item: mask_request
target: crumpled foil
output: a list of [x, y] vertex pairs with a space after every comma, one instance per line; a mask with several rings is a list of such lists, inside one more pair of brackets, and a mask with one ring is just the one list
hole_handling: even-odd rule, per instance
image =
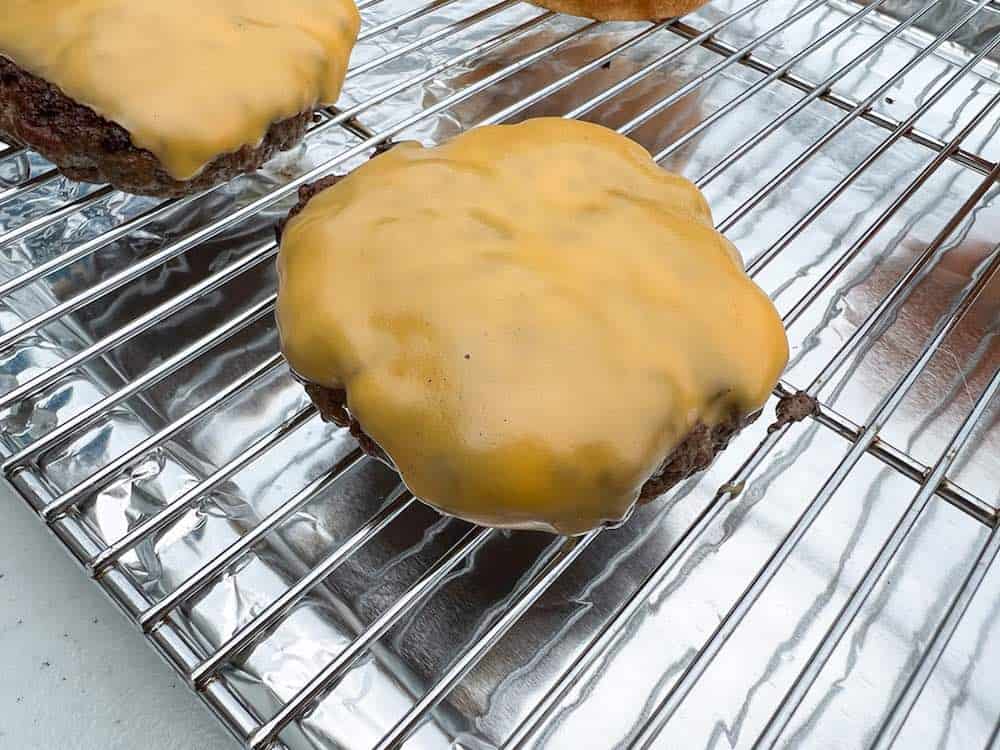
[[[676, 556], [652, 599], [533, 739], [533, 746], [559, 748], [624, 747], [850, 448], [836, 433], [811, 421], [794, 426], [731, 498], [711, 527]], [[439, 705], [405, 747], [497, 748], [660, 563], [763, 438], [772, 406], [705, 472], [637, 511], [623, 528], [606, 531]], [[745, 747], [753, 741], [917, 490], [917, 484], [870, 456], [863, 457], [659, 738], [664, 747]], [[366, 748], [380, 738], [517, 598], [557, 540], [538, 533], [497, 533], [383, 637], [329, 694], [280, 736], [289, 748]], [[789, 747], [856, 747], [871, 739], [987, 534], [985, 526], [936, 497], [790, 723], [782, 741]], [[260, 719], [268, 719], [467, 532], [470, 525], [414, 504], [316, 588], [220, 678]], [[293, 514], [170, 619], [205, 656], [341, 544], [398, 490], [398, 477], [377, 461], [364, 459]], [[350, 435], [314, 418], [204, 496], [178, 520], [124, 556], [121, 565], [150, 603], [157, 602], [303, 487], [354, 454]], [[309, 401], [283, 365], [154, 449], [81, 503], [72, 518], [95, 540], [111, 543], [303, 409]], [[972, 168], [950, 160], [815, 297], [789, 331], [793, 355], [784, 381], [798, 388], [810, 383], [982, 180]], [[15, 481], [37, 508], [242, 376], [278, 350], [274, 317], [266, 315], [49, 449]], [[2, 449], [10, 455], [275, 291], [273, 259], [268, 258], [0, 415]], [[290, 196], [52, 323], [0, 355], [0, 389], [7, 392], [270, 241], [274, 224], [295, 200]], [[915, 292], [823, 387], [823, 401], [860, 424], [907, 369], [997, 243], [996, 189], [948, 241], [946, 256], [922, 278]], [[336, 126], [310, 137], [304, 145], [1, 300], [0, 329], [5, 331], [108, 278], [161, 248], [357, 145], [359, 136]], [[1000, 711], [998, 575], [987, 579], [903, 730], [900, 747], [982, 747]], [[882, 438], [927, 465], [934, 462], [1000, 362], [996, 314], [1000, 285], [993, 283], [953, 332], [882, 432]], [[904, 138], [894, 145], [756, 277], [784, 314], [792, 310], [935, 153]], [[889, 134], [877, 124], [859, 118], [727, 231], [748, 261], [762, 253]], [[642, 23], [598, 26], [518, 73], [403, 129], [396, 138], [440, 142], [474, 125], [636, 35]], [[588, 23], [555, 16], [513, 39], [360, 112], [357, 122], [379, 133]], [[717, 220], [722, 220], [845, 114], [818, 99], [705, 187]], [[152, 200], [114, 193], [26, 238], [1, 247], [0, 281], [14, 277], [156, 206]], [[522, 2], [350, 79], [339, 106], [345, 109], [542, 13]], [[804, 94], [775, 82], [663, 160], [664, 166], [696, 179]], [[876, 113], [900, 121], [1000, 29], [1000, 14], [989, 8], [873, 104]], [[667, 146], [764, 75], [750, 67], [734, 63], [674, 102], [631, 134], [653, 152]], [[692, 81], [724, 58], [695, 45], [585, 116], [615, 128]], [[562, 115], [686, 40], [663, 29], [602, 67], [515, 116]], [[904, 34], [833, 88], [856, 102], [879, 85], [970, 5], [962, 0], [943, 0], [922, 28]], [[792, 68], [800, 77], [818, 83], [920, 6], [894, 0]], [[916, 123], [922, 134], [947, 141], [1000, 89], [996, 61], [988, 58]], [[1000, 467], [1000, 406], [994, 404], [955, 465], [950, 480], [994, 504]], [[355, 67], [469, 17], [489, 3], [460, 0], [364, 39], [355, 51]], [[777, 66], [861, 7], [840, 2], [823, 6], [756, 48], [754, 56]], [[0, 206], [0, 228], [12, 229], [97, 190], [59, 178]], [[717, 33], [717, 39], [738, 49], [806, 4], [774, 0]], [[1000, 160], [1000, 120], [994, 114], [971, 133], [961, 148], [984, 161]], [[2, 186], [16, 186], [50, 167], [35, 154], [0, 161]], [[387, 0], [364, 10], [367, 29], [413, 8], [410, 0]], [[684, 19], [702, 30], [741, 6], [721, 0]], [[361, 153], [335, 168], [343, 173], [367, 157]]]

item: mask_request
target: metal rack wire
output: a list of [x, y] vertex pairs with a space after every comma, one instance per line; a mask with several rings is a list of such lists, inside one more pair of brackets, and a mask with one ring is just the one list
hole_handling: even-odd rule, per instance
[[[0, 243], [10, 268], [0, 281], [4, 473], [106, 592], [247, 747], [364, 746], [302, 725], [314, 710], [450, 584], [475, 570], [477, 556], [515, 544], [507, 533], [427, 520], [417, 542], [392, 547], [391, 566], [438, 548], [372, 617], [356, 619], [350, 637], [289, 690], [263, 703], [238, 674], [250, 654], [398, 530], [421, 506], [394, 481], [379, 479], [346, 500], [328, 497], [372, 465], [345, 436], [325, 427], [291, 382], [274, 340], [271, 223], [306, 182], [353, 165], [391, 138], [416, 136], [432, 140], [469, 126], [505, 122], [541, 112], [600, 120], [647, 144], [660, 162], [689, 174], [727, 212], [717, 225], [746, 251], [749, 271], [779, 302], [793, 346], [793, 363], [775, 395], [802, 389], [821, 400], [812, 424], [749, 432], [710, 473], [617, 530], [546, 541], [492, 602], [467, 605], [474, 636], [421, 681], [402, 710], [385, 713], [374, 746], [604, 746], [710, 745], [675, 728], [677, 717], [750, 619], [771, 613], [768, 602], [837, 500], [899, 478], [879, 517], [858, 530], [878, 537], [853, 579], [836, 570], [819, 633], [808, 638], [762, 709], [749, 708], [760, 684], [747, 691], [737, 727], [752, 713], [757, 724], [728, 734], [731, 745], [770, 747], [800, 738], [820, 709], [813, 697], [865, 617], [934, 510], [947, 507], [964, 563], [941, 600], [923, 607], [933, 623], [864, 738], [873, 748], [892, 746], [941, 667], [959, 629], [991, 597], [980, 590], [997, 555], [1000, 494], [989, 462], [995, 454], [1000, 352], [995, 343], [1000, 254], [995, 235], [956, 271], [949, 263], [992, 215], [1000, 181], [1000, 8], [992, 0], [842, 3], [837, 0], [721, 2], [682, 20], [624, 26], [567, 19], [515, 1], [359, 2], [366, 21], [342, 104], [316, 118], [304, 149], [265, 173], [194, 197], [162, 202], [126, 198], [109, 188], [69, 184], [37, 156], [11, 145], [0, 151]], [[646, 692], [627, 732], [562, 736], [602, 680], [615, 686], [614, 661], [642, 649], [635, 637], [720, 527], [739, 527], [760, 503], [783, 507], [787, 524], [755, 545], [763, 559], [738, 575], [722, 609]], [[277, 544], [289, 560], [288, 528], [315, 505], [353, 499], [365, 515], [226, 631], [209, 635], [201, 605], [265, 545]], [[498, 727], [460, 706], [458, 720], [442, 708], [506, 642], [542, 632], [545, 649], [573, 642]], [[205, 517], [240, 475], [276, 466], [302, 480], [286, 486], [269, 474], [270, 500], [248, 499], [255, 517], [164, 586], [152, 573], [168, 568], [166, 539], [205, 532]], [[578, 593], [554, 594], [575, 569], [651, 546], [653, 550], [584, 634], [571, 640], [573, 621], [523, 625], [545, 600], [577, 601]], [[964, 402], [951, 384], [937, 396], [952, 418], [922, 454], [911, 448], [924, 434], [900, 416], [945, 355], [965, 390]], [[840, 394], [860, 387], [871, 353], [899, 336], [907, 313], [918, 316], [917, 336], [879, 386], [866, 381], [860, 408]], [[748, 487], [761, 486], [812, 449], [827, 459], [812, 488], [767, 492], [747, 502]], [[903, 261], [830, 344], [814, 345], [854, 288], [902, 256]], [[945, 266], [957, 280], [926, 315], [915, 303]], [[952, 688], [975, 696], [992, 722], [1000, 707], [968, 678]], [[900, 254], [921, 220], [932, 226], [929, 242]], [[535, 656], [522, 665], [500, 659], [502, 678], [531, 673]], [[983, 317], [973, 349], [954, 343]], [[852, 215], [843, 202], [862, 188], [864, 211]], [[873, 175], [899, 176], [877, 183], [890, 192], [872, 196]], [[997, 736], [989, 724], [976, 740], [987, 747]], [[246, 434], [210, 429], [218, 420]], [[260, 394], [281, 392], [281, 409]], [[604, 579], [582, 577], [589, 593]], [[184, 482], [165, 469], [184, 466]], [[901, 91], [914, 96], [893, 110]]]

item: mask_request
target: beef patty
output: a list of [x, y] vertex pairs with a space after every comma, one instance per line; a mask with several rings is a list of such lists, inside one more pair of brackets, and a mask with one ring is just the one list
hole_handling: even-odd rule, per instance
[[177, 180], [169, 175], [158, 158], [148, 150], [137, 148], [123, 127], [102, 117], [92, 109], [72, 99], [51, 83], [26, 71], [8, 59], [0, 56], [0, 138], [30, 147], [52, 162], [69, 178], [83, 182], [106, 183], [130, 193], [163, 197], [175, 197], [197, 192], [256, 169], [279, 151], [289, 149], [300, 143], [313, 112], [304, 112], [272, 124], [259, 144], [217, 156], [190, 180]]
[[[678, 483], [709, 466], [717, 454], [725, 449], [734, 435], [757, 419], [761, 411], [747, 415], [731, 414], [718, 424], [710, 426], [702, 422], [697, 422], [681, 442], [666, 456], [659, 467], [640, 489], [639, 503], [650, 502]], [[305, 390], [324, 420], [348, 429], [366, 453], [383, 461], [390, 462], [388, 457], [347, 409], [347, 395], [345, 389], [333, 389], [306, 381]], [[341, 177], [333, 175], [301, 187], [298, 192], [298, 201], [276, 228], [276, 235], [279, 242], [286, 223], [305, 208], [312, 197], [336, 183]]]

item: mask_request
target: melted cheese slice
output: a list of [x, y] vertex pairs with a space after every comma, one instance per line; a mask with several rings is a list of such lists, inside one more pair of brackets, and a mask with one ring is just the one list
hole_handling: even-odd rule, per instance
[[643, 484], [698, 421], [713, 425], [733, 413], [745, 414], [762, 407], [788, 358], [787, 342], [779, 317], [766, 295], [748, 279], [736, 248], [714, 229], [706, 200], [688, 180], [661, 170], [638, 144], [596, 125], [540, 118], [519, 125], [480, 128], [433, 149], [407, 142], [374, 159], [316, 197], [286, 226], [280, 251], [278, 315], [283, 348], [292, 368], [307, 381], [348, 391], [348, 407], [365, 431], [386, 451], [415, 495], [445, 512], [487, 525], [577, 533], [625, 517]]
[[6, 0], [0, 12], [0, 53], [28, 71], [59, 87], [68, 96], [128, 130], [135, 145], [153, 152], [174, 179], [189, 180], [218, 155], [260, 142], [271, 124], [337, 100], [361, 20], [352, 0]]

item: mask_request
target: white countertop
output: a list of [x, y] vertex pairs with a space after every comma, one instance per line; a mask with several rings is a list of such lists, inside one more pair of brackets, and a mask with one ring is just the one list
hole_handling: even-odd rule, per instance
[[6, 486], [0, 483], [0, 672], [0, 748], [35, 750], [232, 750], [237, 746], [205, 708], [144, 641], [137, 629], [133, 628], [74, 563], [23, 502]]

